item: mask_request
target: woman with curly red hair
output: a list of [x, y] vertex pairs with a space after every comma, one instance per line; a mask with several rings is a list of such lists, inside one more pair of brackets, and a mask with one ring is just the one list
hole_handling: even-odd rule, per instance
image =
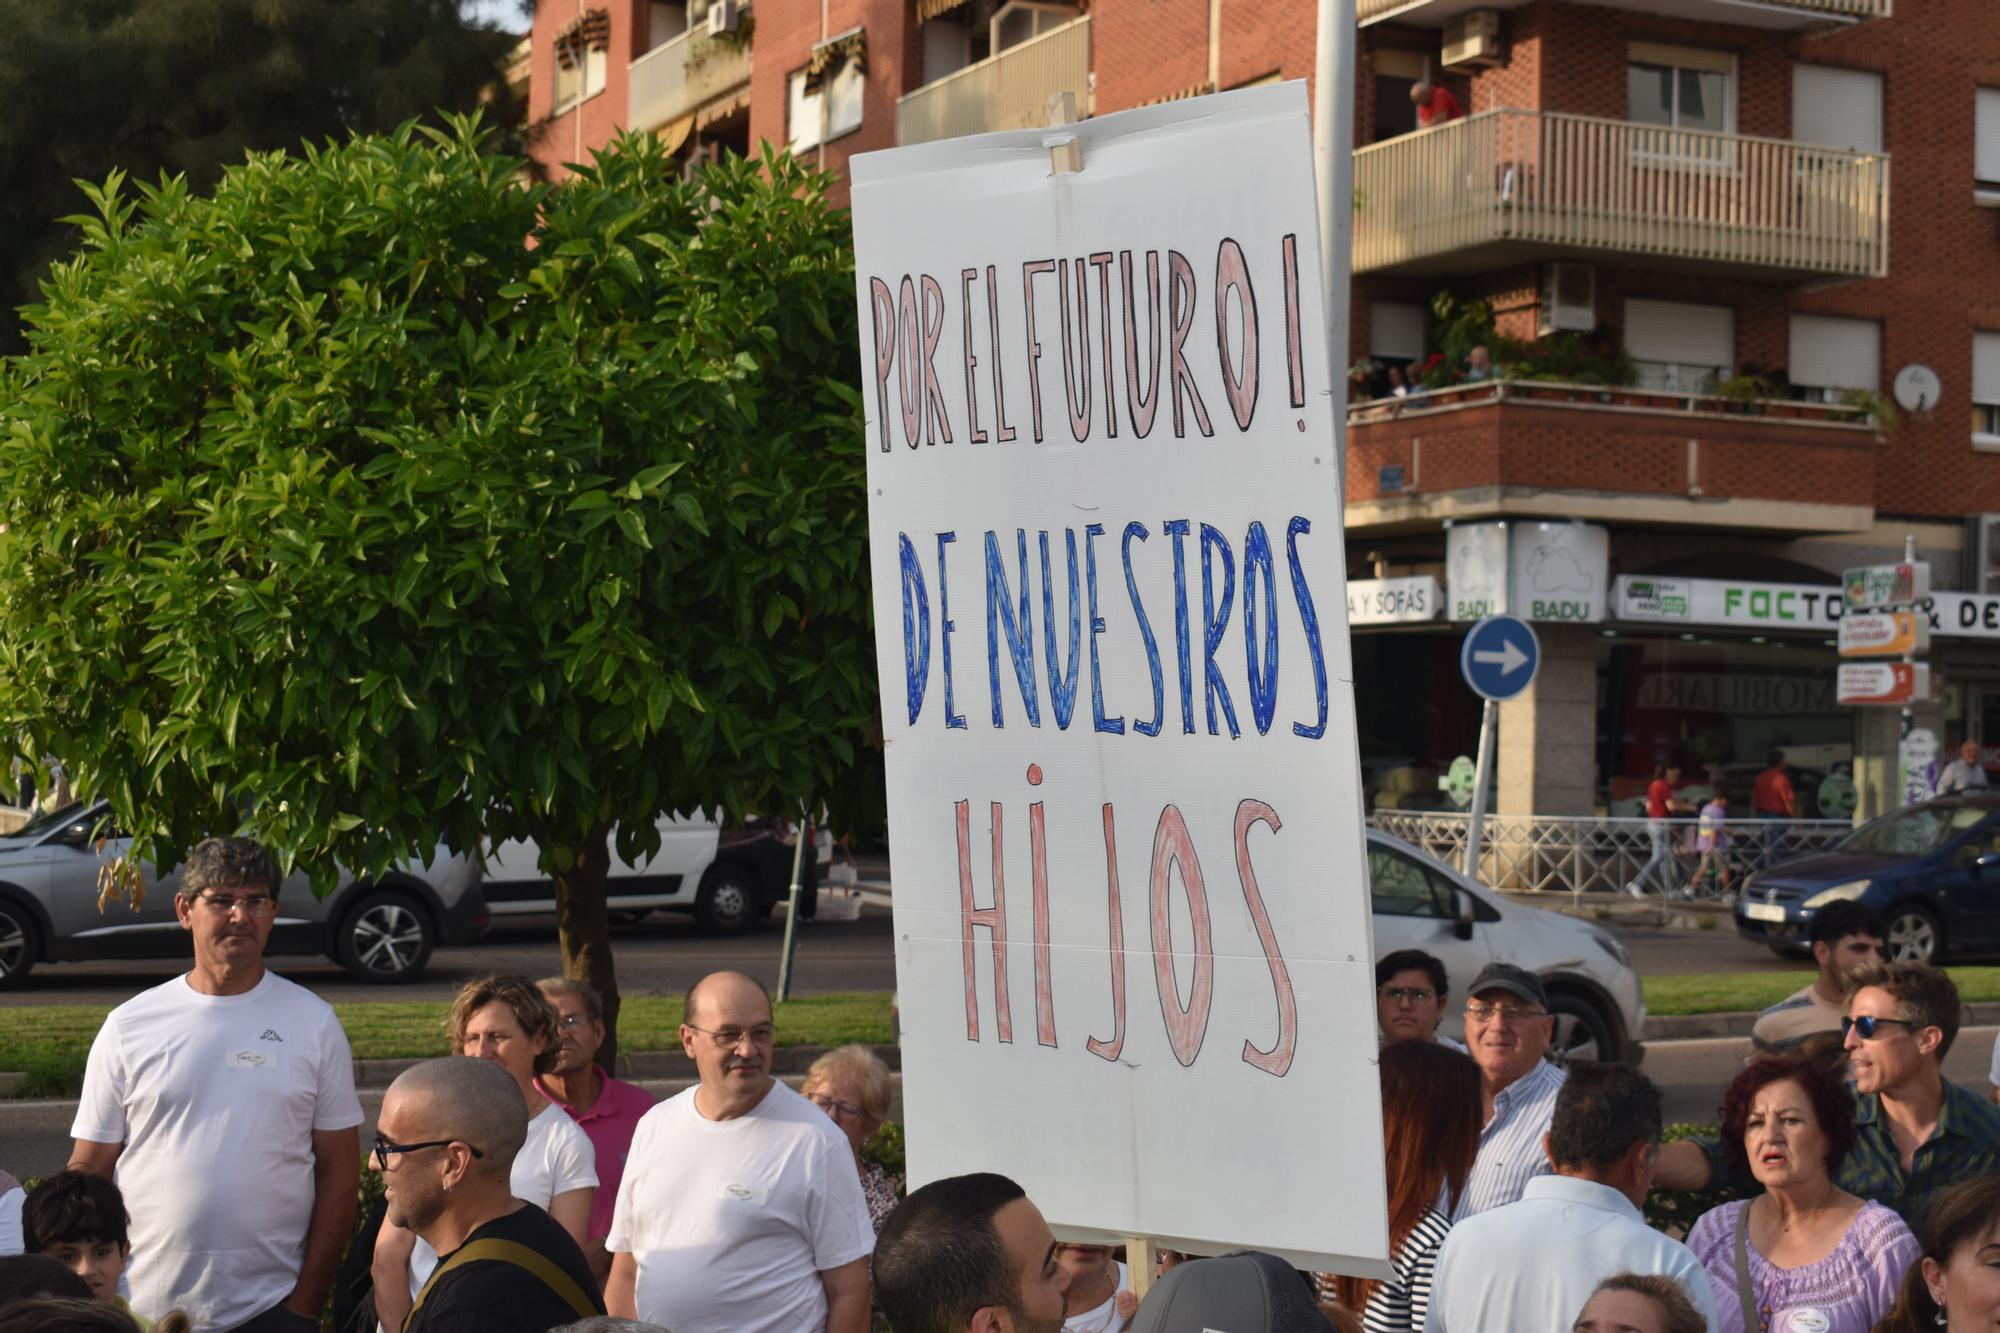
[[1810, 1328], [1820, 1333], [1867, 1333], [1892, 1307], [1905, 1273], [1920, 1255], [1916, 1239], [1894, 1210], [1844, 1191], [1833, 1180], [1841, 1162], [1856, 1142], [1853, 1100], [1824, 1066], [1788, 1057], [1754, 1061], [1728, 1087], [1720, 1114], [1724, 1150], [1766, 1190], [1756, 1199], [1723, 1204], [1700, 1217], [1687, 1241], [1708, 1272], [1720, 1333], [1745, 1333]]

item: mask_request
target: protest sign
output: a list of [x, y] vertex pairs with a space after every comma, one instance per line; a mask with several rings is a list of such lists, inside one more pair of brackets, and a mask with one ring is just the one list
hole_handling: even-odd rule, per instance
[[1369, 913], [1347, 632], [1340, 486], [1304, 87], [1295, 83], [1146, 108], [1071, 125], [1082, 170], [1052, 175], [1049, 134], [1025, 130], [859, 155], [852, 165], [872, 554], [894, 864], [894, 906], [911, 1184], [979, 1169], [1012, 1175], [1066, 1236], [1145, 1237], [1197, 1252], [1252, 1245], [1316, 1267], [1388, 1273]]

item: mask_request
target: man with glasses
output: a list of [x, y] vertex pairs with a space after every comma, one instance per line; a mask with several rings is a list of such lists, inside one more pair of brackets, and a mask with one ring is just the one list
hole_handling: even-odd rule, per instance
[[606, 1244], [613, 1258], [605, 1295], [612, 1314], [665, 1325], [682, 1333], [865, 1333], [870, 1313], [868, 1258], [876, 1243], [849, 1143], [831, 1118], [770, 1075], [774, 1014], [760, 985], [737, 972], [706, 976], [689, 991], [679, 1035], [699, 1074], [699, 1085], [656, 1106], [639, 1121]]
[[594, 1062], [605, 1036], [600, 995], [584, 982], [555, 976], [536, 983], [538, 989], [558, 1013], [558, 1051], [554, 1068], [536, 1079], [536, 1087], [563, 1108], [589, 1138], [594, 1149], [598, 1185], [589, 1215], [585, 1253], [601, 1286], [608, 1274], [611, 1260], [603, 1242], [609, 1232], [619, 1183], [638, 1123], [656, 1101], [644, 1088], [616, 1079]]
[[1467, 1050], [1463, 1044], [1437, 1033], [1448, 997], [1448, 977], [1442, 961], [1422, 950], [1406, 949], [1387, 953], [1376, 965], [1378, 1029], [1383, 1044], [1400, 1040], [1435, 1041], [1459, 1051]]
[[268, 850], [249, 838], [223, 837], [200, 842], [183, 864], [174, 912], [193, 942], [192, 970], [137, 996], [110, 1013], [93, 1043], [73, 1129], [71, 1168], [115, 1178], [130, 1206], [132, 1255], [126, 1274], [132, 1304], [142, 1310], [185, 1309], [203, 1333], [281, 1333], [316, 1329], [355, 1217], [361, 1115], [348, 1042], [331, 1007], [302, 988], [265, 970], [262, 954], [274, 921], [280, 877]]
[[1471, 986], [1464, 1020], [1468, 1052], [1481, 1069], [1483, 1124], [1475, 1164], [1452, 1217], [1453, 1222], [1519, 1200], [1529, 1180], [1552, 1170], [1542, 1145], [1566, 1074], [1543, 1059], [1553, 1037], [1553, 1020], [1541, 978], [1511, 963], [1492, 963], [1482, 970]]
[[511, 1167], [527, 1136], [528, 1118], [518, 1089], [509, 1073], [491, 1061], [459, 1056], [424, 1061], [401, 1074], [385, 1092], [373, 1153], [384, 1183], [387, 1222], [421, 1236], [440, 1256], [401, 1329], [407, 1333], [538, 1333], [554, 1325], [605, 1313], [596, 1282], [575, 1239], [543, 1209], [513, 1197]]
[[[1843, 1026], [1854, 1096], [1857, 1143], [1842, 1162], [1835, 1182], [1849, 1193], [1884, 1204], [1915, 1226], [1938, 1189], [2000, 1168], [2000, 1108], [1942, 1078], [1941, 1066], [1959, 1030], [1962, 1008], [1957, 988], [1945, 971], [1919, 963], [1903, 962], [1868, 969], [1857, 975]], [[1665, 1189], [1703, 1190], [1714, 1180], [1731, 1181], [1717, 1140], [1690, 1140], [1664, 1146], [1656, 1182]]]

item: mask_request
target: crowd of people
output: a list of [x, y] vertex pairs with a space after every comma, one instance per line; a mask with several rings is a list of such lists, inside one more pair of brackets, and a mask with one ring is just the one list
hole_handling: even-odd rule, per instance
[[[1892, 1333], [1990, 1328], [2000, 1321], [2000, 1108], [1941, 1076], [1962, 1016], [1956, 987], [1936, 968], [1881, 961], [1881, 923], [1853, 902], [1827, 907], [1813, 923], [1814, 981], [1760, 1018], [1748, 1062], [1720, 1097], [1715, 1137], [1665, 1142], [1661, 1093], [1636, 1067], [1550, 1063], [1554, 1021], [1540, 977], [1504, 961], [1487, 965], [1465, 988], [1462, 1043], [1441, 1035], [1451, 980], [1435, 956], [1403, 949], [1377, 963], [1377, 1020], [1391, 1267], [1379, 1277], [1302, 1273], [1269, 1253], [1166, 1257], [1144, 1274], [1111, 1245], [1060, 1242], [1021, 1184], [989, 1172], [936, 1180], [909, 1194], [864, 1149], [891, 1112], [892, 1075], [865, 1046], [827, 1052], [795, 1091], [773, 1074], [774, 1009], [750, 977], [716, 972], [690, 988], [679, 1033], [698, 1081], [661, 1103], [596, 1063], [604, 1032], [600, 998], [580, 982], [493, 976], [467, 983], [446, 1016], [442, 1055], [410, 1066], [385, 1091], [365, 1169], [379, 1173], [383, 1203], [357, 1227], [362, 1115], [346, 1038], [329, 1005], [263, 968], [279, 875], [266, 850], [246, 838], [200, 844], [184, 866], [175, 913], [194, 941], [191, 971], [116, 1008], [92, 1044], [68, 1169], [23, 1191], [0, 1187], [20, 1207], [18, 1256], [0, 1257], [0, 1333], [101, 1329], [255, 1333], [318, 1328], [326, 1314], [342, 1332], [681, 1333], [1132, 1333], [1555, 1330], [1595, 1333]], [[1649, 1191], [1727, 1190], [1682, 1236], [1647, 1223]]]

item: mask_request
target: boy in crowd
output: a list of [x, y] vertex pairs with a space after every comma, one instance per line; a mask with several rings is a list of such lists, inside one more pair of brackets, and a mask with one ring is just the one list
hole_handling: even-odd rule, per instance
[[115, 1305], [133, 1317], [142, 1329], [151, 1329], [151, 1322], [133, 1311], [117, 1290], [129, 1256], [129, 1216], [118, 1186], [107, 1178], [69, 1170], [46, 1179], [26, 1194], [22, 1217], [25, 1252], [53, 1258], [84, 1281], [94, 1299]]

